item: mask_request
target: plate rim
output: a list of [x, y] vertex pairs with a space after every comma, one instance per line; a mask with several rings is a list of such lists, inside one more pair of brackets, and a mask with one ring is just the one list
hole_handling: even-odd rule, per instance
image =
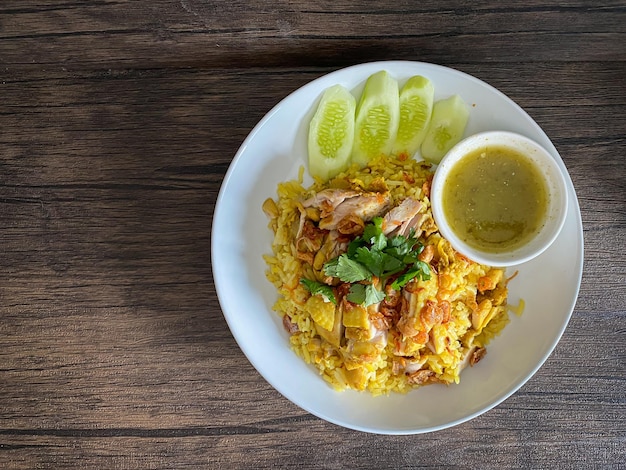
[[[505, 94], [488, 83], [474, 76], [454, 68], [442, 65], [418, 61], [391, 60], [359, 63], [325, 73], [290, 92], [271, 108], [256, 124], [243, 141], [235, 154], [221, 183], [215, 206], [211, 228], [211, 271], [219, 304], [230, 331], [240, 349], [260, 376], [278, 392], [295, 405], [321, 419], [342, 427], [369, 433], [395, 435], [406, 435], [426, 433], [449, 428], [471, 420], [496, 407], [522, 388], [537, 372], [552, 354], [560, 341], [568, 325], [575, 308], [579, 295], [584, 267], [584, 235], [579, 202], [574, 185], [559, 152], [545, 132], [525, 110]], [[564, 316], [557, 335], [552, 338], [545, 354], [516, 385], [485, 406], [474, 412], [445, 424], [417, 429], [397, 429], [373, 428], [350, 424], [327, 415], [303, 404], [286, 393], [260, 370], [234, 330], [223, 299], [223, 281], [218, 274], [214, 260], [219, 258], [216, 254], [218, 249], [214, 237], [216, 224], [219, 220], [228, 188], [236, 168], [250, 143], [275, 113], [279, 112], [284, 103], [298, 93], [305, 93], [307, 89], [316, 87], [320, 81], [327, 80], [334, 76], [350, 73], [356, 73], [365, 68], [376, 67], [384, 68], [392, 71], [400, 66], [434, 68], [443, 73], [452, 73], [485, 87], [507, 101], [525, 115], [535, 128], [549, 143], [549, 149], [564, 173], [576, 230], [575, 234], [578, 247], [576, 263], [576, 283], [573, 295], [567, 307], [568, 314]]]

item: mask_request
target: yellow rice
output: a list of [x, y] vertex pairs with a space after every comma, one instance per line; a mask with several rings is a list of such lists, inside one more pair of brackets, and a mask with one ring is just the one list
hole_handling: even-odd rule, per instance
[[308, 188], [303, 187], [303, 169], [297, 179], [278, 184], [277, 198], [267, 211], [270, 216], [269, 226], [274, 233], [271, 255], [265, 255], [267, 266], [267, 278], [276, 286], [279, 295], [273, 309], [282, 317], [288, 316], [291, 323], [297, 325], [297, 330], [289, 339], [292, 349], [307, 363], [315, 367], [323, 378], [337, 390], [352, 388], [368, 391], [375, 395], [407, 391], [421, 385], [410, 380], [409, 374], [394, 372], [393, 363], [401, 359], [394, 352], [394, 336], [391, 332], [386, 346], [375, 359], [363, 366], [360, 379], [356, 381], [346, 364], [344, 351], [330, 344], [319, 335], [310, 313], [305, 309], [305, 302], [311, 294], [299, 283], [302, 277], [310, 276], [306, 264], [297, 258], [294, 243], [300, 216], [298, 203], [324, 189], [348, 184], [352, 187], [365, 189], [382, 178], [389, 190], [395, 206], [408, 197], [416, 198], [426, 205], [428, 217], [422, 226], [426, 233], [419, 238], [422, 243], [436, 245], [438, 263], [435, 273], [429, 281], [418, 281], [428, 297], [448, 300], [452, 307], [449, 321], [433, 327], [430, 333], [430, 347], [424, 346], [412, 355], [424, 362], [423, 368], [435, 373], [429, 383], [459, 383], [463, 360], [470, 348], [483, 347], [508, 323], [506, 304], [506, 279], [499, 282], [492, 308], [485, 312], [477, 312], [477, 286], [479, 279], [493, 272], [493, 268], [472, 262], [455, 252], [447, 241], [440, 236], [433, 220], [427, 195], [432, 174], [430, 165], [410, 159], [401, 160], [395, 157], [382, 157], [361, 170], [355, 166], [328, 182], [316, 181]]

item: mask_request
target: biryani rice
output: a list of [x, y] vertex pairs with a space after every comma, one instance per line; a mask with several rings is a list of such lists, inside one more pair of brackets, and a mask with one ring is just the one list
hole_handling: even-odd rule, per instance
[[[478, 291], [478, 280], [496, 272], [493, 268], [472, 262], [454, 251], [448, 242], [440, 236], [432, 217], [428, 195], [433, 173], [428, 163], [393, 157], [382, 157], [362, 169], [352, 167], [329, 182], [316, 181], [308, 188], [303, 187], [303, 168], [297, 179], [278, 184], [277, 199], [264, 203], [264, 210], [270, 217], [269, 226], [274, 233], [271, 255], [264, 255], [268, 268], [266, 274], [278, 291], [278, 298], [273, 309], [293, 327], [289, 339], [292, 349], [308, 364], [313, 365], [324, 379], [337, 390], [352, 388], [378, 395], [394, 392], [404, 393], [425, 383], [459, 383], [461, 370], [467, 364], [469, 351], [484, 347], [508, 322], [506, 303], [506, 279], [501, 275], [497, 286], [485, 294]], [[382, 183], [388, 188], [394, 207], [409, 196], [425, 204], [427, 216], [422, 224], [421, 243], [435, 245], [437, 262], [434, 275], [428, 281], [419, 280], [419, 291], [424, 301], [429, 298], [446, 299], [452, 305], [449, 321], [433, 326], [427, 344], [403, 354], [420, 363], [426, 381], [415, 381], [411, 374], [398, 371], [398, 363], [407, 360], [397, 352], [399, 343], [410, 349], [417, 347], [395, 330], [390, 328], [386, 345], [377, 355], [364, 363], [352, 364], [342, 347], [336, 347], [321, 337], [309, 311], [305, 308], [307, 300], [312, 294], [299, 283], [302, 278], [314, 279], [316, 275], [311, 266], [296, 257], [295, 238], [301, 213], [301, 202], [322, 190], [331, 187], [367, 188], [378, 185]]]

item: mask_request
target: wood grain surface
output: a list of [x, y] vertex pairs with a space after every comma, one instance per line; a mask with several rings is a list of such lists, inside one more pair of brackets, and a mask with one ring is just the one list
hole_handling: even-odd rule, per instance
[[[552, 468], [626, 468], [626, 5], [625, 1], [507, 2], [295, 0], [219, 2], [215, 0], [1, 0], [0, 5], [0, 441], [0, 467], [9, 469], [252, 468]], [[431, 434], [397, 437], [360, 433], [324, 422], [287, 401], [262, 379], [238, 348], [221, 313], [211, 273], [210, 244], [212, 218], [220, 184], [241, 142], [264, 114], [295, 89], [324, 74], [355, 63], [389, 59], [418, 60], [454, 67], [488, 82], [516, 101], [541, 125], [562, 155], [576, 189], [584, 226], [585, 262], [580, 294], [565, 334], [548, 361], [524, 387], [496, 408], [467, 423]]]

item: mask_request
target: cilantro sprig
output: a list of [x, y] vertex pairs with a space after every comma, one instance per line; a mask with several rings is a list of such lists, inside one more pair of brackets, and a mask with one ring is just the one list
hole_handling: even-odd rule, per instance
[[361, 304], [365, 306], [375, 304], [385, 299], [385, 293], [375, 288], [373, 284], [366, 285], [358, 283], [351, 285], [347, 298], [349, 301], [357, 304]]
[[363, 264], [357, 260], [344, 255], [342, 255], [327, 262], [323, 267], [324, 272], [327, 276], [336, 277], [345, 282], [351, 283], [366, 280], [371, 280], [371, 271]]
[[419, 255], [424, 248], [415, 236], [415, 232], [411, 230], [408, 236], [399, 235], [388, 238], [383, 232], [382, 225], [383, 221], [382, 217], [377, 217], [365, 226], [362, 236], [356, 238], [349, 244], [347, 252], [325, 263], [323, 267], [324, 273], [328, 276], [335, 277], [344, 282], [352, 283], [347, 299], [352, 302], [366, 306], [383, 301], [386, 295], [373, 284], [374, 278], [378, 278], [383, 286], [388, 278], [400, 274], [391, 285], [394, 290], [398, 290], [415, 278], [426, 280], [430, 279], [430, 269], [428, 264], [419, 260]]
[[300, 283], [313, 295], [320, 295], [327, 301], [331, 302], [336, 305], [337, 302], [333, 291], [331, 287], [325, 284], [315, 281], [310, 280], [305, 278], [301, 278]]

